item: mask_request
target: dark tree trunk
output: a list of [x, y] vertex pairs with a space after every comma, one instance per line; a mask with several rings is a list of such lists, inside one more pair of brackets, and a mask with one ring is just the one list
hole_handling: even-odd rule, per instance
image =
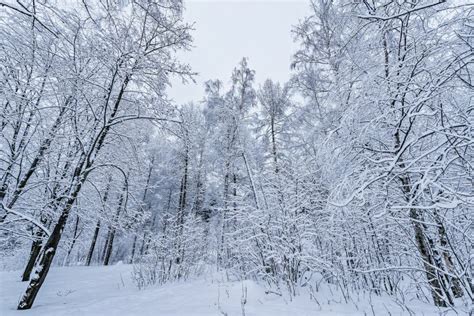
[[79, 220], [80, 220], [79, 216], [77, 215], [74, 229], [73, 238], [68, 251], [67, 254], [67, 255], [64, 261], [64, 265], [66, 265], [68, 261], [70, 255], [72, 251], [77, 239], [79, 234], [78, 233]]
[[[27, 265], [26, 266], [22, 275], [22, 281], [28, 281], [30, 278], [31, 273], [38, 259], [43, 244], [43, 240], [45, 236], [46, 236], [44, 231], [39, 229], [37, 229], [35, 234], [35, 238], [33, 242], [32, 243], [30, 254]], [[42, 215], [41, 217], [41, 221], [43, 225], [47, 225], [48, 221], [46, 216]]]
[[[436, 272], [437, 263], [430, 251], [430, 246], [425, 236], [426, 230], [419, 212], [416, 208], [409, 209], [409, 218], [411, 219], [414, 230], [414, 234], [416, 245], [422, 261], [432, 297], [435, 305], [439, 307], [447, 307], [447, 304], [443, 290], [443, 286], [440, 282], [437, 271]], [[401, 182], [401, 188], [405, 195], [406, 202], [412, 203], [412, 197], [416, 189], [413, 188], [410, 177], [407, 175], [401, 175], [399, 178]], [[395, 148], [400, 148], [401, 141], [400, 138], [400, 129], [395, 134]], [[402, 170], [406, 167], [403, 158], [399, 158], [399, 165]]]
[[143, 234], [142, 242], [140, 250], [140, 255], [144, 255], [145, 253], [146, 245], [146, 241], [147, 237], [146, 230]]
[[[154, 162], [155, 158], [153, 156], [149, 165], [147, 180], [145, 188], [143, 193], [142, 204], [144, 208], [149, 209], [147, 201], [147, 194], [153, 170]], [[135, 234], [133, 243], [132, 247], [130, 263], [134, 263], [135, 254], [136, 254], [138, 238], [138, 234]], [[141, 247], [140, 255], [143, 255], [146, 242], [146, 236], [148, 220], [146, 220], [143, 226], [144, 236], [143, 234], [143, 239]], [[152, 226], [155, 225], [153, 221]]]
[[234, 199], [233, 203], [234, 213], [237, 209], [237, 200], [236, 202], [237, 196], [237, 177], [235, 173], [233, 175], [233, 199]]
[[136, 249], [137, 239], [137, 235], [135, 235], [134, 238], [132, 246], [130, 262], [128, 263], [133, 264], [134, 262], [134, 258]]
[[113, 228], [112, 229], [110, 233], [110, 237], [107, 244], [104, 260], [104, 264], [106, 267], [109, 263], [111, 257], [113, 246], [116, 230], [117, 229]]
[[98, 220], [96, 225], [91, 243], [86, 260], [86, 266], [90, 266], [93, 254], [97, 240], [99, 234], [101, 223], [101, 222], [102, 221]]
[[256, 209], [260, 209], [260, 207], [256, 190], [252, 174], [245, 152], [242, 152], [242, 155], [246, 169], [249, 180]]
[[422, 259], [426, 275], [430, 288], [433, 300], [436, 306], [441, 307], [447, 307], [447, 304], [444, 298], [442, 287], [439, 281], [435, 267], [436, 263], [434, 259], [429, 251], [426, 239], [424, 235], [424, 230], [419, 217], [418, 213], [416, 209], [410, 209], [410, 218], [413, 219], [413, 223], [415, 234], [415, 239], [417, 247]]
[[226, 242], [227, 220], [228, 215], [229, 189], [230, 167], [230, 162], [226, 160], [225, 167], [224, 185], [223, 192], [223, 207], [221, 220], [222, 220], [221, 228], [220, 245], [218, 253], [218, 264], [222, 266], [224, 262], [226, 250]]
[[125, 181], [122, 193], [120, 197], [119, 203], [117, 207], [117, 211], [114, 217], [114, 219], [112, 225], [114, 225], [109, 227], [108, 242], [105, 249], [104, 265], [108, 265], [111, 257], [113, 246], [114, 239], [116, 234], [116, 225], [118, 225], [120, 215], [121, 211], [124, 206], [123, 204], [125, 200], [125, 196], [127, 193], [127, 182]]
[[[90, 247], [88, 253], [86, 260], [86, 266], [90, 266], [91, 261], [93, 256], [93, 254], [100, 230], [101, 224], [100, 218], [97, 222], [94, 232]], [[102, 200], [104, 206], [107, 201], [111, 183], [113, 177], [109, 176], [103, 199]]]
[[[445, 227], [437, 211], [435, 211], [434, 214], [435, 220], [437, 224], [440, 244], [442, 251], [445, 263], [447, 268], [450, 273], [455, 274], [454, 262], [448, 250], [448, 238]], [[448, 282], [450, 283], [452, 292], [455, 297], [458, 298], [463, 296], [463, 292], [461, 284], [459, 278], [446, 276]]]
[[[437, 307], [446, 307], [447, 305], [444, 296], [442, 285], [439, 280], [435, 266], [437, 264], [429, 250], [430, 248], [427, 240], [425, 236], [425, 228], [422, 223], [422, 219], [417, 209], [413, 208], [409, 210], [409, 216], [412, 221], [414, 232], [415, 241], [423, 264], [426, 276], [434, 303]], [[402, 188], [406, 196], [407, 201], [411, 201], [412, 188], [410, 180], [408, 176], [402, 176], [400, 179], [402, 183]], [[400, 167], [404, 168], [404, 163], [402, 162]]]
[[102, 261], [103, 262], [105, 257], [108, 246], [108, 245], [110, 238], [110, 234], [112, 229], [110, 225], [109, 224], [108, 232], [104, 243], [100, 257], [100, 261]]
[[[43, 230], [38, 229], [36, 232], [36, 236], [34, 241], [33, 241], [29, 259], [22, 276], [22, 281], [28, 281], [35, 264], [37, 262], [41, 249], [43, 245], [43, 240], [46, 235]], [[55, 205], [58, 201], [57, 192], [60, 188], [59, 181], [54, 187], [51, 194], [51, 198], [54, 202], [51, 203], [51, 205]], [[48, 215], [47, 216], [43, 209], [40, 219], [42, 224], [46, 226], [50, 224], [50, 219]], [[70, 160], [65, 165], [60, 179], [64, 179], [66, 176], [70, 166]], [[66, 156], [71, 158], [72, 151]], [[45, 194], [48, 194], [49, 190], [46, 190]], [[59, 163], [59, 157], [58, 160]]]
[[82, 184], [78, 184], [66, 203], [60, 217], [48, 239], [41, 250], [39, 261], [35, 269], [34, 275], [33, 275], [27, 288], [18, 305], [18, 310], [23, 310], [31, 308], [38, 293], [48, 273], [55, 254], [71, 209], [73, 204], [76, 199]]
[[275, 123], [275, 119], [273, 115], [272, 114], [271, 121], [271, 134], [272, 150], [272, 154], [274, 162], [275, 173], [277, 173], [279, 172], [277, 156], [276, 139]]
[[42, 239], [35, 239], [32, 243], [32, 245], [28, 262], [22, 275], [22, 281], [29, 281], [31, 273], [37, 260], [41, 250], [42, 246]]
[[186, 148], [184, 163], [184, 173], [181, 184], [180, 191], [180, 196], [178, 212], [177, 221], [177, 235], [178, 233], [177, 240], [177, 251], [178, 255], [175, 260], [177, 264], [181, 263], [183, 261], [184, 253], [183, 237], [184, 227], [184, 220], [185, 214], [187, 189], [188, 173], [188, 152]]

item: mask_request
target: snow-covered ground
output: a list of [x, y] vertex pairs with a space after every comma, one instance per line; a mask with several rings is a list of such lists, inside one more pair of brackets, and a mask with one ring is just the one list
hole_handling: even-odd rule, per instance
[[[299, 316], [310, 315], [324, 316], [351, 315], [409, 315], [410, 313], [388, 297], [383, 297], [362, 295], [346, 304], [341, 296], [328, 288], [322, 289], [316, 293], [318, 303], [307, 294], [302, 294], [291, 301], [285, 295], [281, 296], [272, 293], [266, 294], [264, 287], [252, 281], [236, 282], [225, 282], [222, 275], [214, 274], [196, 279], [138, 290], [132, 281], [131, 276], [132, 267], [128, 265], [117, 265], [106, 267], [75, 267], [53, 268], [50, 272], [44, 286], [40, 292], [32, 309], [27, 311], [16, 311], [16, 303], [27, 284], [19, 281], [20, 272], [0, 272], [0, 316], [18, 315], [43, 315], [47, 316], [62, 315], [72, 316], [77, 315], [155, 315], [159, 316], [214, 315], [278, 316], [283, 315]], [[427, 304], [417, 301], [410, 301], [408, 305], [414, 315], [440, 315], [439, 310]], [[247, 303], [242, 304], [243, 292], [247, 291]]]

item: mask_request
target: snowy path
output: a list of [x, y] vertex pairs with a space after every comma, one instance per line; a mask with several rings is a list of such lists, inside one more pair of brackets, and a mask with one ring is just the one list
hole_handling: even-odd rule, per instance
[[[64, 315], [70, 316], [81, 315], [136, 315], [181, 316], [191, 315], [195, 316], [214, 315], [242, 315], [241, 299], [243, 282], [218, 282], [215, 277], [202, 278], [186, 282], [179, 282], [162, 286], [158, 286], [138, 291], [131, 279], [131, 267], [126, 264], [107, 267], [69, 267], [52, 269], [32, 309], [28, 311], [15, 311], [16, 304], [26, 284], [19, 281], [19, 272], [0, 272], [0, 316], [21, 315], [43, 315], [47, 316]], [[279, 296], [271, 294], [266, 295], [264, 288], [251, 281], [245, 281], [243, 285], [247, 287], [247, 302], [245, 309], [245, 316], [274, 316], [287, 315], [296, 316], [313, 315], [318, 316], [373, 315], [368, 299], [361, 299], [356, 303], [345, 304], [332, 302], [328, 305], [329, 293], [319, 293], [320, 307], [306, 295], [302, 295], [290, 302]], [[398, 305], [388, 299], [373, 297], [375, 315], [395, 315], [406, 315]], [[438, 311], [429, 305], [418, 302], [410, 305], [417, 315], [438, 315]]]

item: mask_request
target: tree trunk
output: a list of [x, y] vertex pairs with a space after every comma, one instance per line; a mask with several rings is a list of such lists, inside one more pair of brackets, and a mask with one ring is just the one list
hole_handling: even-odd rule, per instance
[[186, 148], [184, 163], [184, 174], [182, 180], [180, 191], [180, 196], [178, 212], [177, 221], [177, 251], [178, 255], [175, 261], [178, 264], [183, 261], [184, 253], [183, 237], [184, 229], [184, 222], [186, 203], [187, 188], [188, 174], [188, 151]]
[[224, 208], [223, 206], [221, 221], [222, 219], [221, 230], [220, 243], [219, 250], [217, 253], [217, 259], [218, 265], [223, 266], [225, 257], [226, 247], [226, 233], [227, 227], [228, 205], [229, 187], [230, 167], [230, 163], [228, 160], [225, 165], [225, 170], [226, 170], [224, 178], [224, 189], [223, 196]]
[[140, 255], [144, 255], [145, 253], [146, 245], [146, 241], [147, 237], [146, 230], [143, 234], [143, 237], [141, 246], [140, 251]]
[[104, 243], [100, 257], [100, 261], [104, 261], [104, 260], [108, 246], [108, 245], [110, 238], [111, 229], [112, 229], [110, 225], [109, 224], [108, 231], [105, 242]]
[[41, 250], [42, 246], [42, 239], [35, 239], [32, 244], [32, 245], [28, 262], [22, 275], [22, 281], [29, 281], [31, 273], [37, 260]]
[[[94, 232], [90, 247], [88, 253], [86, 260], [86, 266], [90, 266], [90, 265], [95, 247], [98, 237], [100, 231], [101, 223], [100, 218], [97, 222]], [[108, 180], [105, 191], [104, 196], [102, 200], [103, 206], [107, 202], [110, 189], [110, 187], [112, 179], [111, 175], [109, 175]]]
[[433, 259], [429, 251], [427, 246], [423, 228], [420, 222], [420, 218], [416, 209], [410, 209], [410, 218], [413, 219], [413, 223], [415, 234], [415, 238], [417, 247], [422, 259], [425, 270], [426, 275], [430, 288], [433, 300], [436, 306], [441, 307], [445, 307], [447, 306], [443, 293], [441, 285], [437, 276], [436, 270], [434, 266], [436, 264]]
[[[447, 307], [442, 285], [438, 277], [438, 274], [435, 267], [438, 267], [435, 259], [430, 252], [428, 241], [425, 236], [426, 230], [422, 223], [422, 219], [417, 209], [412, 207], [409, 211], [409, 218], [411, 219], [414, 230], [414, 234], [416, 245], [421, 257], [433, 300], [435, 305], [439, 307]], [[405, 198], [408, 203], [414, 203], [411, 197], [415, 194], [413, 188], [410, 177], [406, 174], [402, 174], [399, 178], [401, 182], [401, 188], [405, 195]], [[395, 133], [395, 148], [400, 149], [402, 144], [401, 139], [401, 130], [397, 129]], [[399, 159], [399, 165], [402, 170], [406, 168], [406, 164], [401, 156]]]
[[[104, 247], [104, 261], [103, 263], [106, 267], [109, 263], [112, 252], [114, 239], [115, 238], [116, 228], [112, 226], [109, 226], [109, 230], [107, 238], [106, 244]], [[117, 219], [120, 211], [120, 205], [116, 215]], [[114, 219], [114, 224], [116, 224], [116, 222]]]
[[279, 171], [278, 165], [277, 154], [275, 128], [275, 119], [273, 115], [271, 117], [271, 132], [272, 150], [272, 154], [274, 162], [275, 173], [278, 173]]
[[135, 235], [134, 238], [132, 246], [131, 255], [131, 257], [129, 263], [132, 264], [133, 264], [134, 260], [135, 253], [136, 249], [137, 239], [137, 235]]
[[48, 273], [55, 254], [71, 209], [74, 202], [75, 201], [80, 190], [81, 184], [78, 184], [68, 200], [61, 214], [61, 215], [52, 232], [42, 249], [39, 261], [36, 267], [33, 275], [27, 288], [18, 305], [18, 310], [23, 310], [31, 308], [38, 293]]
[[109, 263], [112, 252], [113, 247], [113, 243], [116, 231], [116, 229], [114, 228], [112, 228], [106, 249], [104, 260], [104, 264], [106, 267]]
[[64, 261], [64, 265], [66, 265], [68, 261], [70, 255], [72, 251], [76, 241], [78, 237], [78, 236], [79, 216], [77, 215], [74, 229], [73, 238], [68, 251], [67, 254], [67, 255]]
[[[438, 228], [439, 239], [445, 263], [448, 270], [452, 275], [456, 273], [453, 260], [448, 250], [448, 238], [445, 227], [437, 211], [435, 211], [434, 214], [435, 220], [437, 224]], [[459, 278], [446, 276], [448, 282], [450, 283], [452, 292], [455, 297], [458, 298], [463, 296], [463, 292], [461, 284]]]
[[[409, 210], [409, 218], [411, 219], [414, 230], [414, 234], [416, 245], [421, 257], [433, 300], [435, 305], [439, 307], [446, 307], [447, 305], [444, 296], [442, 285], [439, 280], [437, 272], [435, 267], [437, 267], [437, 263], [430, 252], [428, 241], [425, 236], [425, 228], [422, 223], [422, 219], [417, 209], [413, 208]], [[411, 201], [412, 187], [409, 177], [405, 175], [400, 177], [403, 192], [405, 193], [405, 197], [407, 201]], [[404, 162], [401, 159], [400, 167], [404, 169], [405, 165]], [[398, 144], [400, 143], [398, 138], [399, 134], [396, 134]]]
[[[22, 275], [22, 281], [28, 281], [30, 278], [31, 273], [37, 261], [43, 244], [43, 240], [45, 236], [46, 236], [44, 231], [39, 229], [37, 229], [35, 235], [36, 235], [34, 240], [32, 243], [32, 245], [28, 262], [26, 266]], [[46, 226], [48, 223], [47, 217], [43, 214], [41, 217], [41, 223]]]
[[93, 237], [91, 243], [86, 260], [86, 266], [90, 266], [90, 265], [95, 247], [99, 233], [101, 224], [101, 222], [102, 221], [98, 220], [96, 225]]
[[[146, 199], [149, 186], [153, 169], [155, 158], [154, 156], [153, 156], [149, 165], [148, 174], [145, 188], [143, 193], [142, 204], [147, 210], [149, 209], [148, 204]], [[132, 248], [130, 263], [133, 263], [137, 247], [137, 244], [138, 234], [135, 234], [133, 243]], [[146, 220], [143, 226], [144, 235], [143, 237], [143, 241], [141, 249], [141, 255], [143, 255], [143, 252], [145, 247], [146, 241], [146, 235], [148, 220]], [[152, 226], [154, 225], [154, 221], [153, 220]]]
[[196, 180], [196, 195], [194, 203], [192, 207], [192, 209], [194, 213], [200, 215], [203, 219], [207, 221], [206, 214], [205, 215], [202, 209], [204, 202], [205, 189], [204, 187], [203, 172], [203, 158], [204, 144], [202, 144], [201, 151], [200, 150], [198, 169]]
[[123, 203], [124, 203], [127, 187], [127, 182], [125, 181], [122, 193], [120, 197], [119, 203], [117, 209], [117, 211], [114, 218], [112, 226], [109, 227], [108, 242], [105, 249], [104, 265], [108, 265], [110, 260], [111, 254], [112, 254], [113, 244], [116, 232], [116, 225], [118, 225], [118, 223], [121, 211], [124, 206]]
[[252, 174], [245, 152], [242, 152], [242, 155], [246, 169], [248, 175], [253, 197], [255, 204], [256, 209], [260, 209], [260, 207], [259, 203], [255, 186]]

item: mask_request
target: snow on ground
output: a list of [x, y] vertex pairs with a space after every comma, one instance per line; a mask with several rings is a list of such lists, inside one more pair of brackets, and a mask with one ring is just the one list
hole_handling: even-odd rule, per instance
[[[27, 311], [16, 311], [16, 305], [27, 284], [19, 281], [21, 272], [0, 272], [0, 315], [4, 316], [17, 315], [43, 315], [47, 316], [62, 315], [72, 316], [79, 315], [121, 315], [144, 315], [167, 316], [242, 315], [242, 297], [243, 289], [247, 288], [247, 301], [245, 305], [245, 316], [278, 316], [282, 315], [301, 316], [308, 315], [327, 316], [360, 315], [410, 315], [388, 297], [362, 296], [347, 304], [337, 293], [322, 290], [316, 293], [319, 304], [303, 294], [290, 301], [288, 297], [265, 293], [264, 287], [252, 281], [236, 282], [225, 282], [222, 275], [215, 274], [182, 282], [178, 282], [138, 290], [132, 281], [131, 276], [132, 267], [128, 265], [116, 265], [107, 267], [84, 267], [80, 266], [55, 268], [51, 270], [33, 308]], [[439, 315], [439, 310], [425, 303], [416, 301], [408, 303], [414, 315]]]

